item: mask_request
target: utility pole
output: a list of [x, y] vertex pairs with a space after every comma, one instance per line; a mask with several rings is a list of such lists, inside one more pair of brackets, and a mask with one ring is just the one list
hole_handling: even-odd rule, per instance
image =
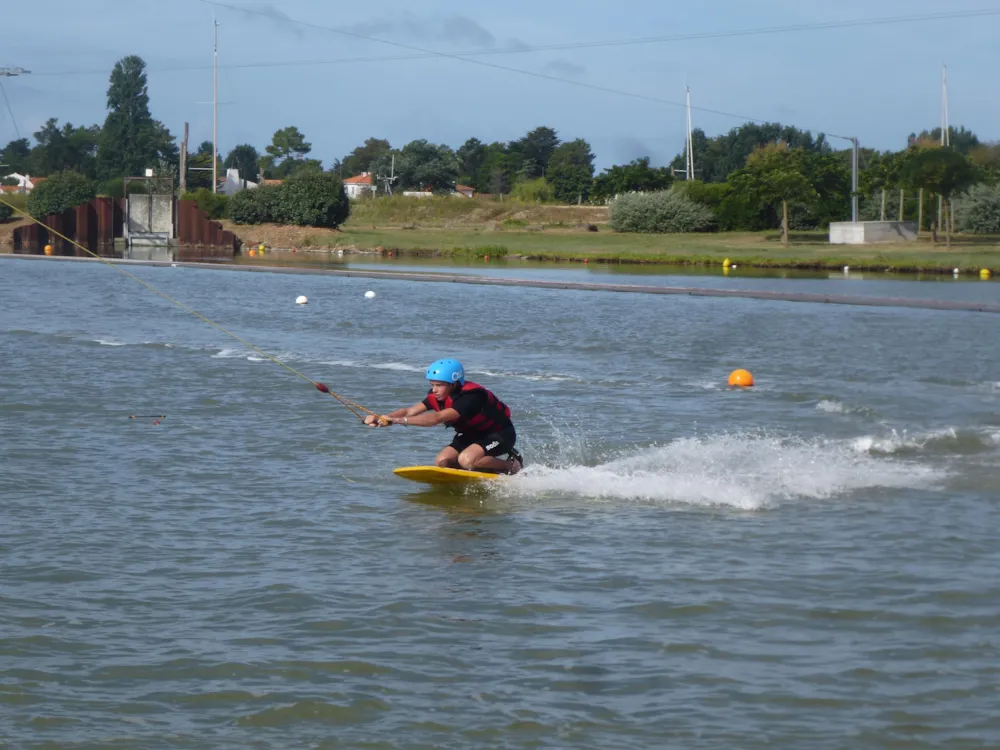
[[688, 172], [688, 180], [694, 180], [694, 166], [693, 143], [690, 92], [690, 88], [686, 86], [687, 131], [687, 150], [688, 154], [686, 168]]
[[[947, 66], [942, 64], [942, 96], [941, 127], [940, 146], [945, 147], [950, 146], [950, 137], [948, 117], [947, 84]], [[938, 195], [938, 213], [937, 224], [939, 231], [942, 225], [943, 203], [942, 195]]]
[[217, 141], [218, 129], [218, 27], [219, 25], [213, 14], [214, 38], [214, 85], [213, 108], [213, 173], [212, 192], [216, 194], [218, 185], [218, 145]]
[[187, 177], [186, 179], [189, 130], [189, 124], [185, 121], [184, 128], [184, 135], [180, 151], [180, 171], [179, 186], [180, 194], [183, 195], [187, 190]]
[[852, 145], [852, 223], [857, 223], [859, 214], [859, 194], [858, 196], [860, 152], [859, 139], [856, 137], [849, 137], [828, 133], [827, 136], [849, 141]]

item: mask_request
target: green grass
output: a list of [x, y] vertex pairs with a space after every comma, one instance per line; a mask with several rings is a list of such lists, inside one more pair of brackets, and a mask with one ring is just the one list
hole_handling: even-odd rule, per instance
[[996, 237], [955, 239], [951, 249], [930, 244], [929, 238], [912, 243], [864, 246], [830, 246], [826, 232], [794, 234], [789, 248], [782, 247], [778, 232], [675, 235], [650, 235], [555, 231], [532, 232], [518, 231], [486, 232], [474, 229], [428, 229], [406, 230], [346, 228], [336, 235], [336, 246], [365, 248], [381, 247], [399, 254], [451, 254], [453, 248], [481, 247], [487, 237], [500, 239], [510, 255], [540, 260], [716, 265], [728, 257], [733, 263], [756, 267], [841, 268], [846, 264], [857, 270], [950, 271], [956, 267], [966, 271], [1000, 267], [1000, 245]]

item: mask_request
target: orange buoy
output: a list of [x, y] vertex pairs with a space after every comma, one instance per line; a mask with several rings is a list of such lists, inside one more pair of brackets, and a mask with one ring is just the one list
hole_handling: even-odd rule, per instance
[[53, 247], [50, 245], [46, 245], [44, 248], [44, 254], [48, 256], [54, 255], [53, 254]]
[[249, 252], [249, 256], [252, 257], [256, 256], [257, 251], [254, 249], [250, 249]]
[[754, 385], [753, 375], [748, 371], [744, 369], [737, 369], [730, 374], [728, 381], [729, 386], [734, 387], [750, 387]]

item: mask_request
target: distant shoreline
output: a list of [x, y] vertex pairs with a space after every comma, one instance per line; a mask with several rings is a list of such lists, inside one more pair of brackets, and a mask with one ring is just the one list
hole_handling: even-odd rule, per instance
[[[979, 312], [1000, 314], [1000, 304], [979, 303], [936, 300], [854, 296], [844, 295], [793, 293], [695, 287], [679, 287], [558, 281], [548, 281], [440, 273], [314, 268], [223, 263], [152, 261], [107, 259], [116, 265], [190, 268], [225, 271], [280, 273], [306, 275], [322, 275], [404, 281], [482, 285], [549, 289], [705, 297], [723, 297], [793, 302], [803, 302], [880, 307], [898, 307], [952, 311]], [[103, 259], [85, 257], [0, 254], [0, 260], [17, 259], [27, 261], [56, 261], [86, 263], [102, 263]]]

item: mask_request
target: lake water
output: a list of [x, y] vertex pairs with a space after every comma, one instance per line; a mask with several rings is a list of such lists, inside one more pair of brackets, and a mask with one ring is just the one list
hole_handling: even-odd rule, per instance
[[[994, 314], [934, 311], [148, 267], [128, 271], [304, 373], [367, 407], [385, 412], [421, 399], [428, 362], [453, 355], [512, 407], [527, 468], [520, 476], [474, 491], [428, 489], [395, 477], [392, 467], [429, 462], [450, 435], [442, 428], [371, 430], [312, 386], [105, 265], [0, 259], [0, 747], [33, 748], [986, 748], [1000, 747], [1000, 522], [1000, 363]], [[778, 290], [998, 301], [996, 283], [643, 277], [636, 283], [759, 284]], [[726, 376], [739, 366], [754, 372], [756, 388], [729, 391]]]

